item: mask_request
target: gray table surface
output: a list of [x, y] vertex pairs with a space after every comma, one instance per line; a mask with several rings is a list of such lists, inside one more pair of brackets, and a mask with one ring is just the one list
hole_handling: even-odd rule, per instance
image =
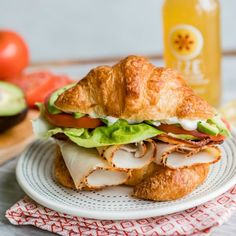
[[[5, 217], [5, 211], [9, 208], [16, 202], [22, 198], [25, 194], [17, 183], [15, 175], [15, 168], [17, 161], [17, 156], [15, 159], [8, 162], [1, 166], [0, 167], [0, 236], [16, 236], [35, 235], [39, 236], [50, 235], [54, 235], [46, 231], [41, 230], [31, 226], [15, 226], [11, 225]], [[236, 58], [225, 58], [223, 61], [223, 100], [222, 98], [223, 103], [235, 98], [236, 100]], [[231, 236], [236, 235], [236, 211], [230, 219], [230, 220], [220, 227], [219, 227], [211, 234], [214, 236]], [[85, 74], [93, 65], [87, 66], [79, 66], [72, 68], [53, 69], [59, 72], [63, 72], [71, 74], [73, 76], [81, 76]], [[155, 61], [154, 64], [162, 64], [162, 62]]]

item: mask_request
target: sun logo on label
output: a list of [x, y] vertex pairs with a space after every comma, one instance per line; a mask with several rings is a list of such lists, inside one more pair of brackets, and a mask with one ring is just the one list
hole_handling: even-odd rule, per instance
[[196, 28], [190, 25], [178, 25], [172, 29], [170, 33], [169, 41], [171, 50], [173, 54], [176, 58], [184, 60], [188, 60], [192, 59], [196, 57], [200, 54], [203, 47], [203, 38], [201, 32]]
[[184, 35], [178, 34], [177, 39], [176, 38], [174, 42], [177, 46], [179, 51], [180, 49], [180, 51], [185, 50], [190, 51], [192, 45], [195, 43], [193, 39], [191, 39], [189, 34], [188, 33]]

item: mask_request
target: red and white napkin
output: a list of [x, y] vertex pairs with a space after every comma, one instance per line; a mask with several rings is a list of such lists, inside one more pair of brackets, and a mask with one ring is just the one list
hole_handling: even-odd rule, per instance
[[103, 236], [108, 235], [124, 235], [128, 236], [143, 235], [207, 235], [216, 227], [221, 225], [226, 222], [236, 208], [236, 184], [233, 188], [217, 198], [202, 205], [177, 213], [163, 216], [137, 220], [125, 220], [121, 221], [105, 220], [97, 220], [71, 216], [66, 214], [56, 212], [40, 205], [28, 197], [27, 196], [23, 199], [19, 201], [6, 212], [6, 216], [12, 224], [19, 225], [33, 225], [39, 228], [53, 232], [58, 234], [67, 236], [80, 235], [99, 235]]

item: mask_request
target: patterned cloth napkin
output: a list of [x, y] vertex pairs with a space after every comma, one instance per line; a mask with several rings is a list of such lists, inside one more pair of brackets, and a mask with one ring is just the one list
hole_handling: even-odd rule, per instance
[[202, 205], [180, 212], [163, 216], [137, 220], [124, 220], [120, 221], [106, 220], [97, 220], [71, 216], [66, 214], [56, 212], [40, 205], [28, 197], [27, 196], [23, 199], [19, 201], [6, 212], [6, 216], [12, 224], [19, 225], [33, 225], [39, 228], [61, 235], [69, 236], [76, 235], [124, 235], [128, 236], [143, 235], [202, 235], [207, 235], [215, 228], [226, 222], [236, 208], [236, 184], [233, 188], [217, 198]]

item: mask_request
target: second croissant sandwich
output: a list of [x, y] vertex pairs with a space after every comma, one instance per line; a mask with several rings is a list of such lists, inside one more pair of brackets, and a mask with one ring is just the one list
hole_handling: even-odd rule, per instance
[[138, 198], [159, 201], [173, 200], [184, 196], [190, 193], [206, 179], [210, 165], [220, 160], [221, 154], [218, 144], [222, 143], [226, 137], [230, 136], [229, 128], [214, 108], [195, 94], [192, 89], [187, 86], [181, 75], [171, 69], [154, 67], [146, 58], [139, 56], [129, 56], [113, 66], [101, 66], [92, 70], [81, 80], [77, 83], [60, 89], [53, 93], [44, 103], [40, 105], [41, 115], [33, 124], [35, 132], [41, 137], [53, 137], [58, 145], [55, 162], [54, 174], [59, 183], [66, 187], [81, 190], [95, 190], [114, 185], [129, 185], [134, 187], [133, 196]]

